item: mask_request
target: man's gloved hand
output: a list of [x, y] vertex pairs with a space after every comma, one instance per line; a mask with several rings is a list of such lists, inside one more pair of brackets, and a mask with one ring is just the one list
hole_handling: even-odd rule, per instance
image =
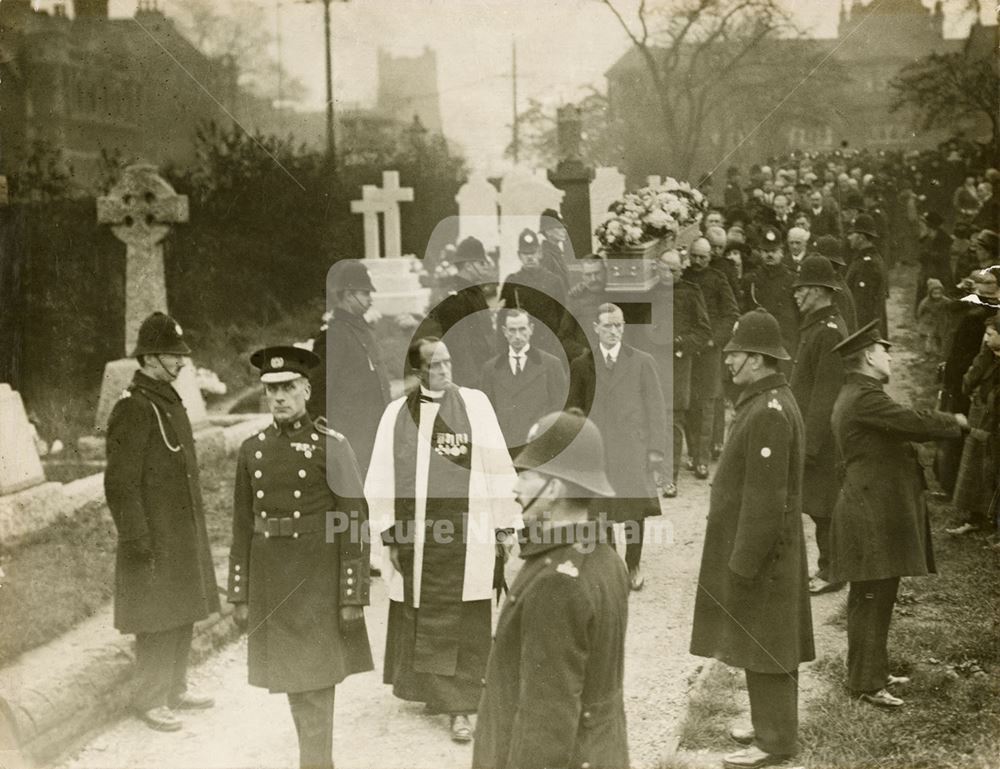
[[146, 535], [135, 539], [120, 541], [119, 546], [125, 558], [132, 563], [141, 564], [151, 563], [154, 555], [151, 537]]
[[234, 604], [233, 616], [234, 622], [241, 633], [246, 631], [248, 626], [248, 605], [245, 603]]
[[341, 627], [350, 627], [364, 620], [363, 606], [342, 606], [339, 611], [340, 615]]

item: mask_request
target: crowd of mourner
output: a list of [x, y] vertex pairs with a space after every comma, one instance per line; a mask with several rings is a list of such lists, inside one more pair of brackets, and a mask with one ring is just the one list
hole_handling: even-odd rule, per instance
[[[559, 214], [549, 210], [517, 240], [520, 269], [496, 284], [496, 256], [471, 236], [446, 249], [430, 311], [413, 321], [402, 396], [396, 397], [370, 315], [375, 288], [362, 261], [344, 260], [333, 269], [332, 311], [312, 345], [267, 346], [252, 354], [274, 422], [244, 442], [237, 456], [227, 598], [237, 625], [246, 629], [250, 684], [288, 695], [303, 767], [331, 767], [335, 686], [349, 675], [374, 669], [364, 613], [376, 575], [384, 581], [389, 607], [382, 677], [395, 695], [441, 715], [456, 742], [473, 742], [473, 767], [628, 767], [623, 681], [629, 593], [658, 588], [641, 570], [647, 521], [712, 479], [689, 651], [745, 670], [753, 725], [730, 734], [743, 748], [724, 757], [727, 767], [759, 767], [781, 762], [797, 751], [798, 667], [815, 657], [809, 596], [847, 588], [847, 690], [877, 708], [902, 708], [907, 679], [890, 671], [886, 640], [900, 579], [935, 572], [925, 489], [927, 456], [957, 518], [937, 525], [955, 537], [979, 531], [996, 544], [1000, 464], [1000, 207], [994, 193], [1000, 177], [974, 146], [955, 141], [933, 151], [794, 153], [702, 186], [708, 199], [696, 237], [669, 233], [655, 255], [655, 285], [627, 298], [608, 282], [614, 254], [574, 254]], [[140, 368], [111, 415], [105, 492], [119, 534], [114, 625], [137, 638], [137, 714], [155, 730], [179, 731], [183, 711], [212, 707], [213, 699], [186, 686], [192, 624], [221, 608], [201, 501], [194, 435], [174, 382], [191, 351], [176, 320], [157, 312], [143, 323], [134, 354]], [[941, 382], [937, 407], [917, 411], [886, 393], [892, 365], [888, 303], [890, 274], [903, 276], [918, 274], [913, 296], [908, 328], [920, 331], [912, 366], [926, 367]], [[819, 557], [810, 564], [802, 531], [812, 523]], [[507, 568], [515, 546], [521, 566]]]

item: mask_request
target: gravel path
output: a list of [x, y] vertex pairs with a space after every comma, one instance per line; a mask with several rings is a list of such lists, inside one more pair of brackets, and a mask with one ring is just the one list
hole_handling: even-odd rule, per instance
[[[675, 748], [674, 728], [684, 713], [688, 680], [701, 661], [687, 654], [694, 596], [709, 486], [686, 475], [682, 479], [682, 497], [664, 501], [665, 515], [649, 520], [643, 561], [647, 584], [642, 592], [632, 594], [627, 648], [625, 692], [632, 762], [635, 767], [653, 767]], [[246, 644], [243, 638], [191, 672], [191, 685], [216, 696], [215, 709], [185, 716], [185, 731], [173, 734], [158, 734], [131, 717], [112, 725], [59, 765], [60, 769], [165, 768], [232, 769], [254, 767], [273, 769], [297, 766], [296, 737], [285, 697], [250, 687], [246, 682]], [[377, 671], [354, 676], [338, 687], [334, 756], [340, 769], [461, 769], [470, 765], [471, 748], [450, 742], [446, 716], [425, 716], [420, 705], [398, 701], [380, 681], [387, 601], [381, 580], [374, 581], [371, 607], [365, 612]], [[512, 559], [512, 571], [520, 561]]]

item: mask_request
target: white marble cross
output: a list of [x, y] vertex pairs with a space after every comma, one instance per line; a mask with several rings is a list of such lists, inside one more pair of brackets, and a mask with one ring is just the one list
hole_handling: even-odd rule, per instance
[[189, 221], [188, 196], [180, 195], [159, 175], [155, 166], [142, 164], [127, 167], [118, 183], [107, 196], [97, 198], [97, 217], [99, 223], [112, 225], [112, 231], [117, 238], [126, 244], [126, 346], [125, 355], [129, 354], [136, 342], [140, 325], [149, 314], [156, 311], [167, 312], [167, 302], [162, 243], [172, 224]]
[[402, 256], [401, 233], [399, 203], [414, 201], [413, 188], [400, 187], [398, 171], [383, 171], [382, 189], [374, 185], [363, 185], [362, 190], [362, 200], [351, 201], [351, 212], [363, 215], [365, 246], [365, 259], [378, 259], [381, 255], [378, 219], [378, 214], [384, 214], [385, 248], [384, 256], [388, 258], [398, 258]]

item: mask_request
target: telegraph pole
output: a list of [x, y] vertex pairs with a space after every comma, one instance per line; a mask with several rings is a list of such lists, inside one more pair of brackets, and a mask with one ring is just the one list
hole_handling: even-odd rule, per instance
[[513, 117], [512, 128], [513, 132], [512, 141], [512, 151], [514, 163], [517, 164], [519, 160], [519, 124], [517, 90], [517, 68], [516, 45], [516, 39], [512, 38], [512, 105]]
[[331, 0], [323, 0], [324, 10], [325, 50], [326, 78], [326, 118], [327, 152], [331, 166], [336, 170], [336, 145], [334, 119], [333, 82], [332, 45], [331, 33], [330, 6]]

